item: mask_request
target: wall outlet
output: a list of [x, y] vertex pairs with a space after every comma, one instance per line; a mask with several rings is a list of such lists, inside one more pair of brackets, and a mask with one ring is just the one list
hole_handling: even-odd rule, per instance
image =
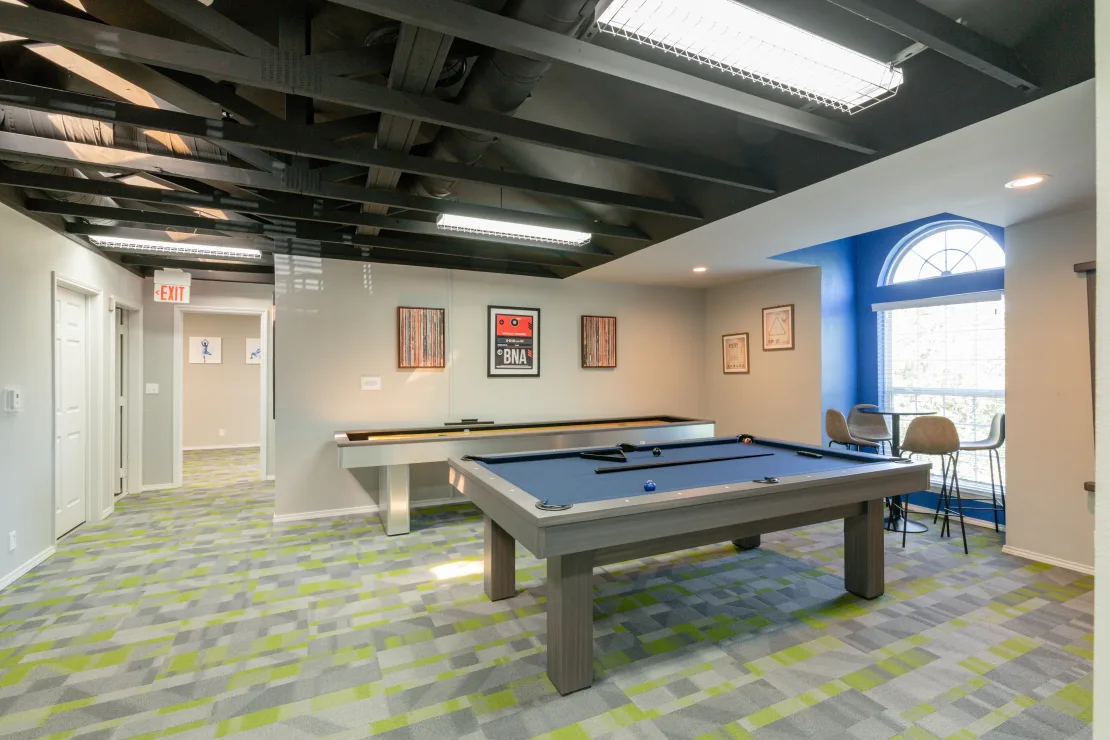
[[218, 432], [218, 436], [221, 437], [225, 437], [226, 435], [226, 430], [224, 429], [219, 429]]
[[360, 387], [362, 391], [380, 391], [382, 388], [381, 376], [361, 376]]
[[9, 552], [14, 551], [17, 545], [17, 532], [12, 530], [9, 534], [9, 546], [8, 548]]
[[145, 393], [148, 395], [156, 395], [160, 393], [160, 388], [158, 384], [154, 383], [147, 383], [145, 386]]

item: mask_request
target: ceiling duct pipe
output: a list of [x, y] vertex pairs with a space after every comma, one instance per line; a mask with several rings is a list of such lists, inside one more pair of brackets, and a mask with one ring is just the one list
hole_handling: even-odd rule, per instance
[[[478, 58], [456, 101], [463, 106], [512, 116], [530, 96], [535, 86], [550, 67], [549, 63], [498, 50], [493, 50]], [[508, 4], [503, 15], [565, 36], [577, 36], [592, 23], [595, 0], [516, 0]], [[431, 157], [445, 161], [475, 164], [496, 139], [493, 135], [442, 127], [434, 142]], [[427, 176], [418, 179], [414, 187], [416, 193], [445, 199], [452, 194], [457, 181]]]
[[[9, 132], [110, 148], [117, 147], [145, 153], [216, 162], [227, 162], [227, 154], [209, 142], [191, 137], [138, 129], [128, 126], [63, 115], [6, 106], [0, 106], [0, 128]], [[73, 167], [5, 160], [13, 169], [87, 179], [85, 172]], [[118, 205], [111, 199], [100, 196], [49, 191], [46, 195], [57, 200], [88, 205], [112, 207]], [[102, 219], [87, 219], [97, 225], [115, 225], [114, 221]]]

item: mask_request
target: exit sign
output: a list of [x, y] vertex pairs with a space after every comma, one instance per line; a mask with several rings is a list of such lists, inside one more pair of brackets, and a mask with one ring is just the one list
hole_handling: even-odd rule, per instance
[[157, 302], [183, 303], [187, 304], [190, 300], [190, 286], [163, 284], [155, 284], [154, 300]]
[[154, 302], [182, 303], [186, 304], [190, 302], [191, 275], [181, 270], [175, 269], [157, 270], [154, 275]]

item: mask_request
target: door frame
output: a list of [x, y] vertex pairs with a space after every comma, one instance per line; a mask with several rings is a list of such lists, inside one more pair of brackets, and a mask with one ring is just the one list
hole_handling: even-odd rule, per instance
[[116, 498], [113, 494], [112, 479], [115, 473], [114, 447], [118, 423], [114, 407], [116, 401], [115, 390], [118, 386], [116, 359], [119, 351], [118, 320], [118, 311], [126, 311], [128, 315], [128, 331], [127, 362], [128, 383], [127, 438], [128, 443], [126, 486], [118, 498], [142, 490], [143, 374], [143, 314], [141, 305], [133, 303], [114, 295], [109, 295], [110, 326], [109, 355], [111, 359], [108, 368], [107, 408], [113, 412], [108, 413], [111, 445], [107, 452], [107, 458], [105, 481], [108, 500], [103, 502], [103, 518], [113, 512]]
[[270, 347], [271, 308], [255, 308], [200, 306], [188, 304], [174, 304], [173, 357], [173, 488], [180, 488], [183, 484], [183, 373], [184, 353], [183, 318], [185, 313], [247, 315], [259, 317], [261, 343], [263, 359], [260, 369], [260, 402], [259, 421], [260, 445], [259, 480], [266, 480], [269, 454], [268, 425], [269, 415], [268, 403], [272, 361]]
[[59, 461], [57, 444], [58, 428], [58, 377], [59, 369], [57, 359], [57, 288], [63, 288], [84, 296], [85, 306], [86, 381], [85, 386], [86, 428], [86, 470], [85, 523], [100, 521], [106, 516], [101, 505], [106, 480], [102, 474], [104, 455], [111, 451], [103, 449], [103, 394], [94, 391], [101, 386], [102, 368], [102, 331], [104, 322], [95, 320], [100, 316], [102, 290], [54, 272], [51, 281], [51, 309], [52, 387], [51, 392], [52, 468], [51, 472], [53, 493], [51, 519], [52, 539], [56, 541], [66, 534], [57, 532], [58, 470]]

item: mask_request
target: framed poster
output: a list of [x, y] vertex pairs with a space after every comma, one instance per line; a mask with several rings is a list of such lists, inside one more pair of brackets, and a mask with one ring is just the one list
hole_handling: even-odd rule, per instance
[[258, 338], [248, 338], [246, 341], [246, 364], [251, 365], [258, 365], [262, 364], [262, 355], [261, 340]]
[[749, 353], [749, 332], [723, 335], [722, 341], [723, 363], [723, 373], [728, 374], [750, 374]]
[[497, 306], [488, 306], [487, 376], [492, 377], [538, 377], [540, 373], [540, 309]]
[[222, 337], [189, 337], [189, 364], [222, 364]]
[[763, 347], [764, 351], [789, 350], [794, 350], [794, 304], [785, 305], [766, 308], [762, 309]]
[[398, 369], [444, 369], [446, 364], [445, 349], [445, 308], [398, 307]]
[[615, 368], [617, 364], [617, 326], [615, 317], [599, 316], [585, 316], [581, 316], [582, 324], [582, 349], [581, 364], [582, 368]]

